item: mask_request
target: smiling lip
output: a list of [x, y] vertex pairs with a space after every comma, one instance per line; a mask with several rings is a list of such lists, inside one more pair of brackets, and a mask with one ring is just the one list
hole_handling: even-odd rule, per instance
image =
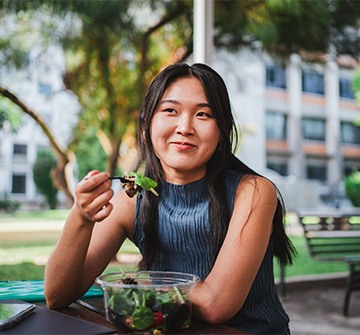
[[189, 150], [195, 147], [196, 146], [192, 144], [187, 142], [172, 142], [173, 145], [179, 150]]

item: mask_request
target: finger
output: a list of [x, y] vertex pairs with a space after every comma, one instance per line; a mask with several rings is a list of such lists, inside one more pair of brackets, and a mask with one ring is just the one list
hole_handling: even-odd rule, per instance
[[97, 170], [93, 170], [89, 172], [88, 173], [84, 178], [84, 180], [87, 180], [94, 175], [99, 174], [99, 171]]
[[107, 205], [113, 196], [114, 194], [114, 192], [111, 188], [107, 190], [94, 199], [93, 204], [94, 207], [96, 211], [98, 211], [102, 209], [102, 207]]
[[78, 189], [82, 192], [87, 192], [95, 190], [98, 187], [102, 184], [104, 184], [106, 188], [110, 188], [112, 185], [111, 181], [109, 179], [109, 174], [105, 172], [102, 172], [83, 179], [78, 185]]
[[113, 208], [113, 205], [110, 203], [109, 203], [105, 205], [101, 208], [101, 210], [97, 212], [94, 216], [94, 221], [99, 222], [100, 222], [107, 218], [110, 214]]
[[107, 206], [112, 197], [114, 193], [115, 192], [111, 189], [110, 189], [105, 192], [100, 194], [98, 197], [94, 198], [92, 202], [91, 203], [87, 205], [87, 214], [91, 216], [92, 217], [97, 213], [102, 210], [104, 206]]
[[82, 193], [76, 197], [77, 206], [87, 219], [94, 221], [94, 217], [103, 207], [107, 205], [113, 196], [114, 192], [111, 188], [101, 193], [95, 197], [94, 192], [88, 193]]

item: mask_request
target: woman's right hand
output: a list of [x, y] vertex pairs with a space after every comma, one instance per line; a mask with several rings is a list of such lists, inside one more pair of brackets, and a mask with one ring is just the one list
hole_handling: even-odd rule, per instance
[[44, 278], [45, 282], [44, 289], [48, 307], [54, 309], [66, 307], [84, 294], [94, 283], [95, 278], [101, 274], [116, 254], [126, 238], [131, 236], [134, 223], [136, 204], [136, 198], [129, 198], [125, 192], [119, 192], [113, 197], [114, 192], [111, 188], [112, 183], [109, 179], [109, 174], [105, 172], [91, 171], [86, 177], [77, 184], [75, 191], [75, 202], [70, 211], [59, 239], [47, 263]]
[[112, 210], [113, 206], [110, 201], [114, 194], [114, 192], [111, 188], [112, 183], [109, 179], [109, 174], [105, 172], [100, 172], [96, 170], [89, 172], [84, 179], [79, 182], [75, 190], [75, 206], [85, 221], [93, 223], [101, 221], [108, 217]]

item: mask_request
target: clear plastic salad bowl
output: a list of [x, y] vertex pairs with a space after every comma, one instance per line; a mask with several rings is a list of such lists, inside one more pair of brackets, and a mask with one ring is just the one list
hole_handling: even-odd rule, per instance
[[157, 333], [165, 333], [174, 332], [190, 327], [192, 305], [189, 299], [189, 294], [199, 279], [196, 275], [176, 272], [150, 271], [132, 271], [120, 273], [112, 273], [100, 276], [95, 280], [101, 287], [104, 293], [104, 301], [106, 317], [108, 321], [115, 324], [120, 327], [124, 326], [135, 331], [152, 331], [157, 330]]

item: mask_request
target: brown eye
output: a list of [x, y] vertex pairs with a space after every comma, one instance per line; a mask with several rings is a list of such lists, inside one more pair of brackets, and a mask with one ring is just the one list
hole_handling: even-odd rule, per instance
[[202, 111], [200, 112], [198, 112], [197, 115], [198, 117], [207, 118], [213, 118], [213, 116], [209, 113]]
[[167, 108], [162, 111], [167, 112], [171, 114], [172, 114], [176, 113], [176, 110], [172, 108]]

